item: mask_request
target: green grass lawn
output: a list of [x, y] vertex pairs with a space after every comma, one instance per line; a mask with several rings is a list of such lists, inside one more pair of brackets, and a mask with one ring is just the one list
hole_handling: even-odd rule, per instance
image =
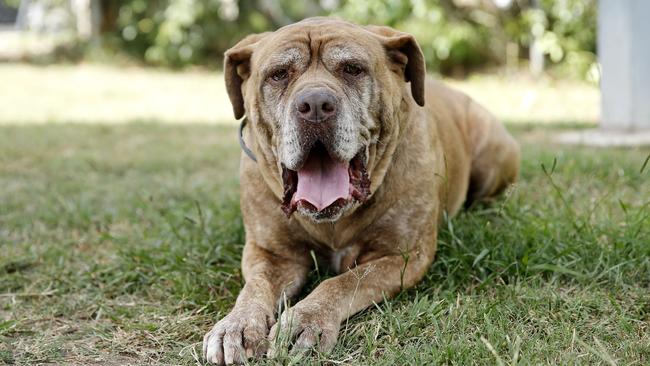
[[[231, 308], [242, 282], [239, 265], [244, 236], [238, 201], [238, 149], [235, 126], [226, 124], [174, 124], [156, 123], [100, 124], [90, 119], [83, 124], [12, 124], [4, 121], [0, 129], [0, 364], [198, 364], [203, 334]], [[284, 359], [284, 364], [316, 364], [329, 359], [332, 364], [395, 365], [418, 364], [650, 364], [650, 162], [644, 168], [650, 148], [604, 150], [553, 144], [551, 135], [567, 127], [525, 122], [508, 124], [523, 146], [521, 180], [500, 202], [466, 211], [442, 227], [437, 258], [422, 284], [356, 316], [343, 326], [334, 354], [303, 359]], [[312, 285], [324, 274], [314, 271]]]
[[[238, 149], [234, 126], [131, 124], [127, 125], [48, 125], [0, 127], [0, 361], [22, 364], [43, 363], [195, 363], [203, 333], [231, 307], [241, 283], [239, 260], [244, 238], [238, 203]], [[649, 150], [600, 150], [554, 146], [546, 140], [547, 127], [515, 126], [514, 131], [524, 147], [521, 180], [500, 203], [463, 213], [441, 230], [438, 257], [420, 286], [354, 317], [342, 330], [338, 346], [329, 359], [351, 364], [513, 363], [596, 363], [649, 364], [650, 354], [650, 166], [640, 172]]]

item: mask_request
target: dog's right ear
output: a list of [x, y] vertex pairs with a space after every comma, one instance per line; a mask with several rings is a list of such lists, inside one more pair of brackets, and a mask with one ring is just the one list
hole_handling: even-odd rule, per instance
[[233, 107], [233, 111], [236, 119], [242, 118], [245, 113], [244, 100], [242, 92], [242, 84], [250, 75], [250, 59], [256, 46], [260, 40], [270, 33], [269, 32], [249, 35], [225, 52], [224, 57], [224, 74], [227, 91], [230, 100]]

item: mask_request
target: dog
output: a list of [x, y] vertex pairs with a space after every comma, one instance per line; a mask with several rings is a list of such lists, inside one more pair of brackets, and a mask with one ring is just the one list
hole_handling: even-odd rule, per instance
[[[292, 351], [313, 350], [327, 353], [335, 347], [340, 324], [353, 314], [417, 284], [434, 259], [438, 222], [457, 213], [464, 203], [494, 198], [517, 179], [520, 153], [518, 144], [492, 114], [465, 95], [426, 77], [424, 54], [413, 36], [384, 26], [361, 26], [333, 18], [310, 18], [272, 32], [247, 36], [225, 53], [225, 81], [236, 119], [246, 116], [248, 123], [243, 140], [252, 155], [242, 154], [240, 167], [241, 207], [246, 236], [241, 267], [245, 283], [231, 312], [216, 323], [203, 339], [203, 355], [209, 362], [221, 365], [245, 362], [249, 357], [275, 356], [282, 346]], [[301, 300], [277, 314], [278, 306], [299, 294], [316, 259], [338, 274], [325, 280]]]

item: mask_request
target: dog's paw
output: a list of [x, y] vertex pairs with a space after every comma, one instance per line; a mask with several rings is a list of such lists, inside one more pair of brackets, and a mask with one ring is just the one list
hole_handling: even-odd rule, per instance
[[329, 353], [334, 347], [336, 343], [340, 327], [340, 323], [336, 312], [317, 305], [309, 304], [304, 304], [300, 302], [293, 307], [284, 311], [279, 320], [271, 329], [269, 333], [269, 349], [267, 355], [270, 357], [274, 357], [290, 349], [291, 353], [315, 350], [324, 353]]
[[273, 314], [264, 310], [261, 306], [253, 305], [245, 305], [234, 309], [225, 317], [215, 324], [213, 328], [203, 338], [203, 356], [210, 363], [220, 365], [241, 364], [251, 357], [259, 357], [264, 355], [269, 347], [267, 339], [269, 328], [273, 323]]

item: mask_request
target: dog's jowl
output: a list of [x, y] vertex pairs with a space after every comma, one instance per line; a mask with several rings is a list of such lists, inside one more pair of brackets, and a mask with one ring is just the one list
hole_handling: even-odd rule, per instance
[[[489, 112], [465, 95], [427, 78], [422, 52], [413, 36], [386, 27], [357, 25], [328, 18], [312, 18], [272, 32], [248, 36], [225, 53], [225, 81], [236, 119], [247, 117], [243, 140], [257, 160], [241, 154], [241, 206], [246, 235], [241, 268], [246, 281], [231, 312], [220, 320], [204, 337], [203, 352], [208, 361], [218, 364], [242, 363], [248, 357], [274, 356], [280, 349], [330, 351], [335, 346], [341, 322], [355, 313], [418, 282], [433, 260], [436, 249], [437, 225], [444, 212], [452, 217], [467, 200], [475, 201], [494, 197], [517, 178], [520, 149], [515, 141]], [[320, 261], [329, 263], [337, 275], [322, 282], [311, 293], [276, 315], [278, 302], [298, 296], [314, 263], [311, 253], [315, 253]]]

